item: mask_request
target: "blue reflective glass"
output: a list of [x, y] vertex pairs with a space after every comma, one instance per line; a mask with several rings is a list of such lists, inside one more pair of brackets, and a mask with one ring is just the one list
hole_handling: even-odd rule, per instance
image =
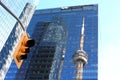
[[[17, 70], [15, 63], [13, 61], [9, 70], [6, 77], [6, 80], [10, 80], [9, 77], [14, 78], [16, 79], [14, 80], [37, 80], [36, 78], [38, 78], [38, 80], [41, 80], [48, 78], [53, 80], [57, 80], [59, 77], [59, 80], [73, 80], [75, 79], [76, 69], [72, 59], [73, 54], [78, 50], [80, 41], [80, 35], [81, 31], [82, 21], [83, 15], [85, 18], [85, 35], [84, 50], [87, 52], [88, 56], [88, 64], [84, 67], [83, 72], [83, 80], [98, 80], [98, 14], [97, 5], [87, 5], [89, 6], [79, 7], [70, 7], [67, 9], [63, 9], [59, 8], [42, 10], [37, 10], [32, 18], [32, 19], [27, 30], [32, 38], [36, 40], [36, 47], [31, 49], [31, 53], [28, 55], [28, 59], [24, 61], [20, 70]], [[43, 49], [40, 49], [46, 46], [55, 47], [56, 47], [53, 60], [51, 64], [48, 64], [52, 61], [48, 60], [47, 60], [46, 61], [44, 57], [48, 57], [46, 59], [50, 59], [49, 58], [48, 56], [41, 57], [39, 56], [42, 56], [37, 54], [42, 54], [41, 50]], [[62, 51], [65, 46], [66, 49], [64, 57], [64, 58], [61, 57], [63, 51]], [[62, 66], [61, 74], [58, 74], [60, 70], [61, 64]], [[49, 65], [52, 65], [49, 70], [47, 72], [47, 69]], [[46, 23], [44, 24], [50, 23], [50, 24], [46, 26], [42, 23]], [[66, 30], [66, 35], [64, 35], [64, 30]], [[49, 51], [47, 52], [51, 53], [53, 52]], [[62, 65], [62, 59], [64, 62]], [[11, 76], [12, 73], [14, 73], [12, 77]], [[50, 73], [46, 75], [45, 73], [49, 73], [48, 72]], [[16, 34], [13, 34], [13, 38], [14, 36]], [[61, 38], [59, 37], [62, 35], [63, 35]], [[63, 31], [62, 33], [61, 35], [61, 31]], [[59, 43], [59, 47], [58, 45]]]

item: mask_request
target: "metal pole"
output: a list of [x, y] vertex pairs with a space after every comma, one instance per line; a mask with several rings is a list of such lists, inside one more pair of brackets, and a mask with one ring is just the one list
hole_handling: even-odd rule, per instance
[[17, 19], [17, 17], [14, 13], [13, 14], [9, 8], [7, 8], [0, 0], [0, 5], [9, 13], [19, 22], [24, 32], [25, 30], [25, 29], [22, 23], [18, 17]]

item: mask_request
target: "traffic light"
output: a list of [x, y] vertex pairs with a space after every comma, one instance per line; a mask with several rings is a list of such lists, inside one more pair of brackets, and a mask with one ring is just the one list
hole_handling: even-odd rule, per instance
[[13, 55], [14, 60], [18, 68], [20, 68], [21, 65], [24, 59], [27, 59], [27, 53], [31, 52], [30, 51], [30, 47], [34, 46], [35, 42], [34, 40], [29, 38], [26, 32], [25, 31], [22, 35], [22, 36], [18, 44], [18, 46], [17, 46], [15, 51]]

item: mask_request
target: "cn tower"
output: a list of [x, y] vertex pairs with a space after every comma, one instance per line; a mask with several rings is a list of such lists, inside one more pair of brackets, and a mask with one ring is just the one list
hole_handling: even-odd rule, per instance
[[82, 80], [82, 76], [83, 68], [87, 63], [88, 61], [88, 57], [87, 53], [83, 50], [84, 42], [84, 22], [85, 20], [83, 16], [82, 26], [80, 40], [80, 45], [79, 49], [75, 52], [72, 58], [73, 58], [73, 61], [76, 66], [76, 73], [75, 80]]

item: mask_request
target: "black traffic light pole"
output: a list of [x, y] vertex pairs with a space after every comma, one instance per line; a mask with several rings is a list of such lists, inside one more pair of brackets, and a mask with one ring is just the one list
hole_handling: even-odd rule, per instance
[[25, 30], [25, 29], [22, 23], [18, 17], [17, 19], [17, 16], [13, 13], [12, 13], [10, 9], [5, 6], [1, 1], [1, 0], [0, 1], [0, 5], [9, 13], [19, 22], [24, 32]]

